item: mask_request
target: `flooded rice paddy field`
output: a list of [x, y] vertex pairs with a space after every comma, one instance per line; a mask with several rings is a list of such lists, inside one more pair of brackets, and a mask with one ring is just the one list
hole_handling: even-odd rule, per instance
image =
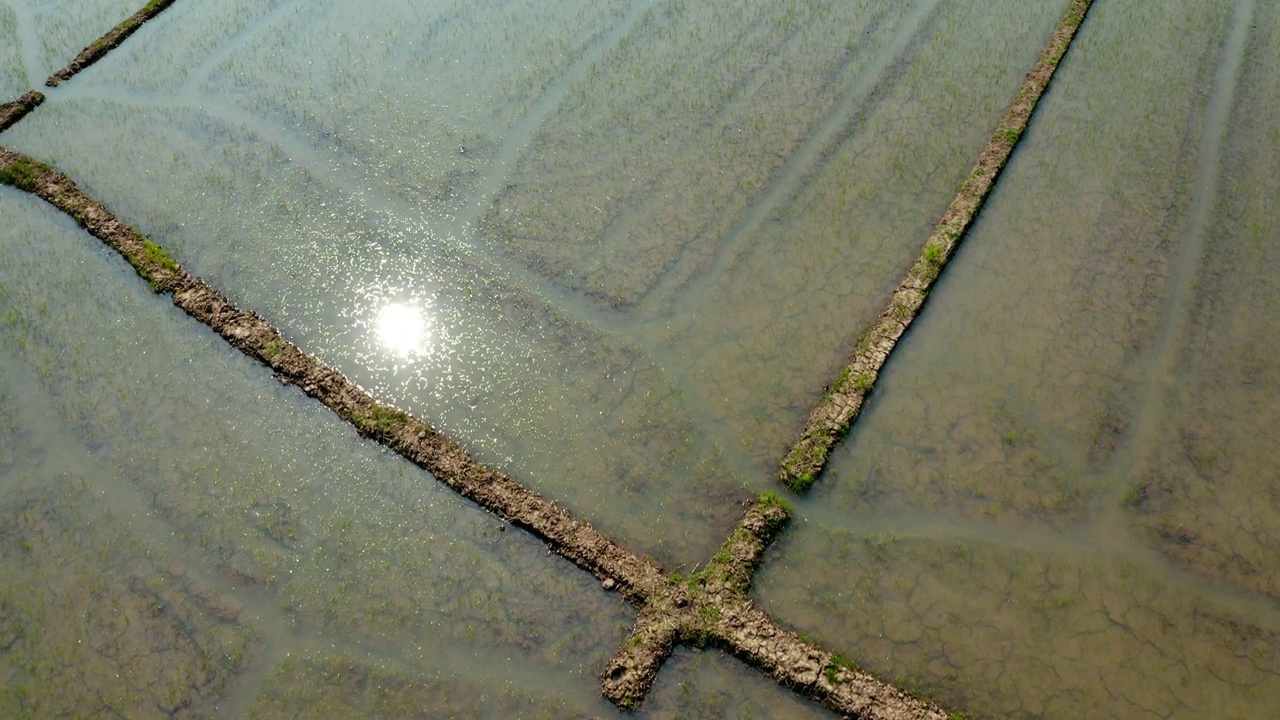
[[976, 227], [882, 379], [870, 408], [834, 456], [828, 473], [805, 504], [811, 516], [759, 578], [761, 598], [802, 627], [830, 643], [855, 647], [868, 666], [1000, 717], [1270, 717], [1280, 709], [1276, 567], [1280, 447], [1276, 445], [1277, 350], [1276, 233], [1275, 165], [1256, 151], [1280, 138], [1277, 85], [1267, 69], [1280, 51], [1276, 9], [1262, 4], [1098, 4]]
[[51, 0], [47, 2], [29, 2], [25, 0], [4, 0], [0, 5], [0, 76], [0, 90], [4, 90], [6, 102], [21, 93], [42, 85], [45, 79], [64, 66], [79, 52], [109, 29], [139, 9], [143, 3], [132, 0]]
[[[178, 2], [103, 61], [58, 89], [0, 143], [57, 166], [242, 307], [260, 312], [306, 350], [671, 570], [703, 563], [771, 472], [865, 323], [875, 316], [975, 159], [1066, 4], [1014, 2], [444, 2], [392, 4], [373, 13], [336, 2]], [[987, 208], [875, 390], [872, 401], [757, 579], [757, 600], [784, 623], [968, 717], [1233, 718], [1280, 712], [1280, 461], [1276, 309], [1277, 172], [1266, 148], [1280, 146], [1280, 11], [1272, 3], [1099, 0]], [[68, 219], [23, 194], [0, 187], [0, 568], [0, 716], [49, 717], [116, 710], [130, 716], [304, 717], [598, 717], [618, 714], [599, 697], [598, 676], [635, 614], [587, 576], [374, 445], [172, 308]], [[34, 86], [135, 7], [117, 2], [0, 2], [0, 88], [8, 98]], [[719, 653], [680, 652], [637, 714], [646, 717], [817, 717], [823, 713]]]
[[[462, 501], [400, 458], [357, 438], [351, 429], [155, 297], [91, 238], [45, 205], [5, 188], [5, 247], [0, 279], [5, 334], [0, 503], [5, 583], [1, 597], [4, 690], [0, 703], [5, 717], [87, 716], [116, 707], [138, 715], [263, 716], [289, 708], [362, 708], [420, 706], [438, 716], [602, 716], [613, 711], [598, 695], [597, 675], [632, 621], [624, 603], [528, 537]], [[800, 703], [735, 663], [726, 669], [691, 663], [689, 701], [722, 707], [726, 716]], [[678, 692], [652, 705], [656, 715], [682, 701]], [[93, 297], [78, 296], [76, 287], [98, 287]], [[796, 718], [813, 712], [799, 704]]]

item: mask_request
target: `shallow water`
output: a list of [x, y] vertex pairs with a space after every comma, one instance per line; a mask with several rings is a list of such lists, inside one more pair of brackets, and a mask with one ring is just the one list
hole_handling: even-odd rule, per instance
[[[0, 710], [7, 717], [44, 717], [129, 707], [134, 692], [197, 716], [265, 716], [276, 705], [331, 703], [412, 703], [435, 715], [510, 717], [514, 707], [530, 716], [613, 715], [599, 695], [597, 675], [634, 618], [625, 604], [537, 543], [460, 500], [412, 466], [369, 442], [149, 292], [124, 263], [45, 205], [6, 188], [0, 194], [6, 218], [0, 267], [0, 316], [5, 324], [0, 410], [0, 559], [6, 581], [0, 593]], [[686, 662], [673, 666], [672, 681], [698, 685], [683, 694], [720, 708], [723, 718], [790, 708], [788, 717], [813, 717], [813, 710], [734, 662], [715, 670]], [[646, 711], [666, 718], [680, 698], [652, 702]], [[332, 664], [365, 678], [353, 686], [336, 682]], [[50, 692], [68, 673], [82, 679], [75, 692]], [[77, 296], [75, 288], [96, 287], [91, 296]], [[383, 672], [397, 679], [370, 683]]]
[[1280, 16], [1273, 4], [1257, 3], [1237, 23], [1238, 45], [1231, 50], [1240, 58], [1231, 106], [1224, 111], [1210, 194], [1203, 196], [1188, 273], [1172, 327], [1177, 333], [1156, 373], [1152, 394], [1160, 398], [1149, 424], [1150, 435], [1134, 439], [1134, 470], [1124, 500], [1149, 532], [1147, 541], [1189, 566], [1243, 587], [1280, 598], [1280, 577], [1273, 568], [1280, 549], [1280, 441], [1275, 430], [1280, 424], [1280, 368], [1274, 360], [1280, 347], [1280, 330], [1273, 321], [1280, 309], [1279, 261], [1273, 248], [1280, 233], [1280, 214], [1273, 201], [1280, 189], [1274, 164], [1255, 148], [1273, 146], [1280, 137], [1280, 85], [1269, 70], [1280, 58]]
[[[630, 621], [626, 606], [519, 532], [500, 532], [496, 519], [466, 505], [406, 462], [356, 437], [352, 431], [165, 303], [158, 303], [130, 269], [45, 206], [6, 190], [5, 252], [1, 273], [7, 389], [20, 445], [5, 478], [7, 526], [18, 530], [6, 538], [6, 549], [33, 556], [9, 559], [34, 580], [6, 587], [18, 607], [38, 608], [46, 591], [107, 610], [113, 603], [68, 591], [80, 573], [119, 583], [110, 569], [148, 560], [135, 577], [159, 593], [179, 593], [195, 582], [217, 588], [217, 601], [232, 605], [223, 624], [254, 639], [242, 667], [228, 667], [229, 681], [250, 682], [255, 666], [301, 649], [352, 646], [368, 652], [413, 657], [451, 647], [450, 668], [478, 672], [496, 656], [525, 658], [581, 683], [594, 695], [594, 673]], [[76, 628], [71, 617], [44, 615], [23, 625], [34, 632], [11, 660], [18, 666], [54, 645], [73, 657], [75, 648], [58, 645], [55, 627]], [[126, 622], [116, 640], [130, 646], [148, 642], [146, 625]], [[18, 679], [38, 689], [54, 679], [37, 671]], [[97, 535], [134, 535], [117, 551]], [[32, 501], [52, 508], [26, 524]], [[101, 288], [91, 297], [75, 297], [75, 287]], [[153, 669], [137, 672], [136, 682], [149, 684]], [[108, 556], [76, 556], [89, 546]], [[50, 536], [47, 551], [35, 540]], [[71, 557], [77, 574], [62, 566]]]
[[26, 77], [21, 53], [21, 44], [19, 40], [18, 17], [8, 5], [0, 4], [0, 93], [6, 102], [30, 88], [32, 84]]
[[[768, 468], [851, 339], [849, 310], [870, 316], [982, 143], [1057, 15], [1013, 3], [982, 9], [923, 0], [915, 5], [852, 5], [811, 18], [797, 5], [726, 6], [639, 2], [557, 23], [534, 3], [418, 8], [353, 19], [347, 6], [287, 3], [256, 11], [229, 4], [224, 25], [176, 13], [145, 27], [139, 40], [52, 97], [43, 112], [12, 132], [10, 143], [65, 168], [112, 207], [132, 207], [131, 221], [164, 240], [178, 260], [279, 325], [296, 341], [388, 399], [441, 425], [482, 455], [666, 562], [692, 565], [708, 558], [734, 518], [743, 487], [768, 487]], [[614, 209], [610, 224], [648, 228], [647, 246], [663, 258], [635, 289], [653, 298], [627, 312], [554, 267], [549, 252], [610, 268], [640, 267], [624, 254], [641, 248], [625, 231], [600, 233], [585, 206]], [[409, 359], [369, 351], [379, 309], [391, 303], [422, 307], [428, 345]], [[555, 27], [548, 61], [522, 71], [533, 48], [500, 52], [500, 27]], [[315, 58], [303, 76], [250, 72], [297, 57]], [[320, 53], [338, 25], [360, 50]], [[627, 194], [610, 189], [637, 174], [663, 186]], [[687, 84], [656, 84], [672, 63], [692, 73]], [[164, 177], [159, 194], [140, 198], [132, 189]], [[799, 193], [813, 212], [785, 214]], [[648, 108], [655, 118], [621, 117], [629, 106]], [[729, 173], [728, 184], [707, 185], [707, 174]], [[840, 226], [860, 228], [851, 249]], [[551, 219], [573, 227], [562, 233], [539, 223]], [[846, 165], [871, 153], [854, 177]], [[102, 151], [136, 159], [122, 167]], [[704, 104], [701, 116], [683, 111], [692, 101]], [[588, 182], [591, 192], [578, 192], [569, 177]], [[676, 226], [698, 222], [697, 238]], [[684, 144], [667, 150], [662, 133]], [[957, 32], [981, 43], [956, 43]]]
[[1279, 27], [1275, 10], [1243, 1], [1233, 5], [1102, 3], [1095, 10], [983, 214], [877, 386], [870, 405], [802, 510], [809, 518], [767, 565], [758, 587], [763, 605], [833, 645], [855, 648], [857, 662], [935, 693], [948, 707], [990, 717], [1266, 717], [1280, 706], [1280, 657], [1273, 651], [1280, 620], [1276, 591], [1275, 363], [1273, 255], [1279, 213], [1260, 199], [1274, 194], [1274, 165], [1255, 151], [1277, 132], [1272, 66]]
[[[62, 87], [0, 142], [57, 165], [195, 272], [378, 395], [440, 426], [474, 452], [668, 567], [703, 563], [735, 520], [748, 491], [767, 488], [777, 460], [866, 321], [875, 316], [990, 133], [1063, 8], [1024, 2], [699, 3], [650, 0], [605, 3], [447, 2], [382, 5], [377, 13], [335, 2], [179, 2], [104, 61]], [[782, 546], [769, 554], [758, 595], [773, 614], [877, 670], [974, 717], [1242, 717], [1275, 707], [1276, 553], [1275, 337], [1271, 337], [1275, 172], [1260, 148], [1276, 144], [1276, 9], [1241, 0], [1232, 6], [1100, 2], [995, 196]], [[41, 641], [72, 660], [89, 689], [31, 713], [87, 712], [114, 693], [147, 693], [202, 716], [360, 716], [419, 708], [440, 716], [611, 716], [596, 679], [634, 613], [519, 532], [511, 532], [353, 432], [152, 295], [120, 261], [46, 207], [5, 189], [1, 238], [0, 508], [12, 532], [1, 556], [24, 580], [0, 599], [0, 676], [13, 678], [9, 709], [62, 679], [55, 663], [34, 659]], [[810, 717], [822, 713], [719, 653], [686, 652], [669, 663], [642, 717]], [[92, 3], [64, 16], [0, 0], [0, 38], [24, 37], [7, 61], [38, 81], [129, 12]], [[78, 625], [153, 663], [127, 667], [86, 654], [63, 637], [29, 638], [11, 629], [82, 616], [103, 599], [209, 638], [193, 645], [151, 632], [160, 624], [92, 614]], [[44, 37], [66, 56], [38, 72]], [[70, 577], [103, 568], [92, 586], [73, 593]], [[44, 591], [66, 596], [66, 605], [39, 607]]]
[[26, 0], [4, 0], [0, 5], [0, 65], [4, 70], [1, 88], [7, 95], [20, 93], [43, 85], [45, 79], [68, 64], [81, 50], [142, 7], [136, 0], [52, 0], [37, 2]]

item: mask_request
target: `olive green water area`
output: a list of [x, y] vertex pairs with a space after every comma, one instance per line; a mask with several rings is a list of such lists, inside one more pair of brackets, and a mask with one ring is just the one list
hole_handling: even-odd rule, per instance
[[[767, 487], [787, 444], [950, 200], [1063, 10], [1059, 3], [926, 0], [907, 2], [404, 2], [364, 6], [320, 0], [179, 2], [102, 61], [62, 87], [0, 142], [57, 166], [242, 307], [259, 311], [302, 347], [669, 569], [706, 560], [740, 514], [736, 501]], [[1275, 163], [1261, 149], [1279, 146], [1280, 19], [1273, 3], [1100, 0], [987, 209], [787, 535], [765, 562], [757, 599], [782, 621], [972, 717], [1270, 717], [1280, 708], [1277, 403]], [[1, 716], [40, 717], [125, 706], [221, 717], [609, 717], [597, 678], [635, 614], [584, 575], [377, 448], [153, 296], [124, 264], [45, 206], [0, 187], [0, 564]], [[725, 656], [677, 653], [638, 714], [647, 717], [821, 717], [821, 713]], [[0, 68], [16, 97], [136, 7], [0, 0]], [[74, 677], [84, 692], [36, 697]]]
[[1257, 153], [1280, 133], [1274, 65], [1280, 48], [1280, 19], [1273, 5], [1241, 1], [1227, 4], [1099, 2], [983, 215], [877, 387], [873, 401], [802, 508], [810, 517], [766, 565], [758, 584], [763, 602], [828, 643], [852, 648], [873, 671], [936, 691], [949, 708], [981, 708], [993, 717], [1202, 718], [1274, 717], [1280, 710], [1280, 628], [1277, 410], [1276, 243], [1280, 238], [1274, 160]]

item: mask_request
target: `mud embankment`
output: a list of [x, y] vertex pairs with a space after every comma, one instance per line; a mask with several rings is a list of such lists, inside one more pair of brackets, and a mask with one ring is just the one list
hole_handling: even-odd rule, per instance
[[45, 96], [37, 91], [29, 91], [16, 100], [0, 105], [0, 132], [4, 132], [18, 122], [44, 102]]
[[718, 647], [773, 677], [777, 682], [845, 716], [871, 720], [947, 720], [948, 714], [936, 705], [919, 700], [857, 669], [851, 662], [778, 626], [765, 612], [756, 607], [748, 594], [751, 580], [766, 548], [788, 524], [789, 512], [783, 502], [768, 493], [756, 499], [724, 544], [703, 570], [689, 575], [672, 575], [642, 608], [635, 628], [605, 672], [604, 695], [620, 707], [629, 708], [638, 705], [652, 685], [660, 667], [677, 645]]
[[921, 310], [929, 292], [973, 222], [1030, 121], [1035, 108], [1045, 91], [1094, 0], [1073, 0], [962, 186], [924, 245], [921, 253], [892, 295], [889, 304], [860, 336], [855, 351], [807, 420], [802, 433], [782, 461], [777, 480], [796, 493], [805, 493], [822, 471], [832, 448], [847, 432], [857, 418], [890, 354]]

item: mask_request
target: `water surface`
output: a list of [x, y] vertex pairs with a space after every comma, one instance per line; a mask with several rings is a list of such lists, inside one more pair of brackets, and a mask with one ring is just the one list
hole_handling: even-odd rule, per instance
[[808, 518], [766, 565], [759, 592], [766, 607], [836, 646], [853, 648], [858, 663], [933, 693], [952, 709], [990, 717], [1232, 718], [1269, 716], [1280, 703], [1280, 658], [1274, 651], [1280, 608], [1276, 602], [1274, 392], [1274, 334], [1269, 331], [1275, 261], [1263, 249], [1275, 236], [1277, 211], [1262, 201], [1274, 188], [1256, 151], [1260, 138], [1275, 134], [1275, 87], [1264, 76], [1276, 49], [1276, 13], [1246, 1], [1230, 5], [1105, 3], [1097, 5], [995, 193], [877, 387], [870, 405], [802, 509]]
[[[177, 3], [5, 136], [3, 143], [58, 165], [192, 270], [381, 397], [439, 426], [474, 452], [672, 569], [704, 563], [773, 467], [867, 320], [876, 315], [991, 132], [1062, 9], [1022, 2], [535, 2], [384, 3], [377, 11], [330, 1]], [[758, 595], [773, 614], [878, 671], [973, 717], [1259, 717], [1276, 706], [1276, 421], [1274, 303], [1275, 172], [1264, 151], [1277, 143], [1276, 8], [1240, 0], [1232, 4], [1099, 2], [994, 197], [790, 533], [768, 558]], [[584, 575], [354, 432], [150, 293], [123, 263], [44, 205], [5, 189], [0, 260], [0, 561], [16, 582], [0, 587], [0, 670], [6, 714], [87, 714], [145, 696], [158, 707], [220, 717], [317, 715], [617, 716], [600, 698], [597, 677], [634, 613]], [[821, 712], [719, 653], [681, 652], [662, 673], [642, 717], [811, 717]], [[27, 90], [133, 9], [107, 3], [35, 5], [0, 1], [0, 91]], [[73, 693], [42, 693], [70, 675], [84, 680]]]

